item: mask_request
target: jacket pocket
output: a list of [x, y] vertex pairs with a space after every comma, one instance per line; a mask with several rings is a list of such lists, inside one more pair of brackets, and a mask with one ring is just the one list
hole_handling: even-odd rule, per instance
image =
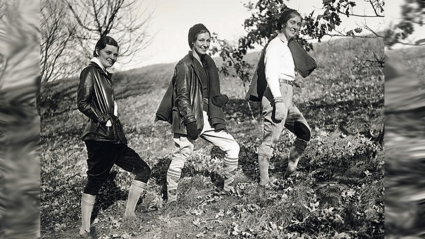
[[115, 136], [113, 126], [109, 127], [99, 122], [98, 121], [97, 126], [96, 133], [102, 137], [106, 139], [115, 140]]

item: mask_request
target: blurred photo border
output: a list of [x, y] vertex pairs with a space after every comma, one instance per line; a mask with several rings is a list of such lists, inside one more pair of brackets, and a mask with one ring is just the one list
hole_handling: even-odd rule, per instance
[[37, 108], [37, 98], [40, 87], [40, 70], [39, 66], [40, 60], [40, 1], [26, 0], [0, 0], [0, 104], [0, 238], [40, 238], [40, 154], [38, 147], [40, 136], [40, 119]]

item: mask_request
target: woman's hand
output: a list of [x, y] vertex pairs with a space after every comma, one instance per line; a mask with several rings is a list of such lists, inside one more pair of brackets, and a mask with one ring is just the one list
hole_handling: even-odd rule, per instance
[[186, 126], [187, 133], [189, 138], [193, 139], [191, 140], [196, 140], [198, 137], [198, 131], [196, 121], [191, 121], [193, 122], [188, 123]]
[[274, 119], [279, 122], [285, 119], [286, 115], [286, 108], [282, 97], [276, 97], [274, 100]]
[[212, 98], [212, 103], [217, 106], [220, 107], [222, 107], [226, 105], [229, 100], [228, 96], [224, 94], [219, 94], [221, 95], [217, 95]]

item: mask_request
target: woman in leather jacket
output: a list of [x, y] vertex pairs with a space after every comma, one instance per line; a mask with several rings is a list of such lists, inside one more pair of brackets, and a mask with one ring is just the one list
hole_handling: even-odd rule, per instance
[[206, 27], [202, 24], [197, 24], [190, 28], [188, 36], [188, 42], [191, 49], [188, 54], [177, 63], [171, 83], [158, 109], [156, 116], [156, 120], [163, 120], [172, 123], [172, 131], [174, 134], [175, 150], [172, 156], [172, 160], [167, 173], [167, 187], [168, 205], [173, 202], [177, 202], [177, 192], [178, 182], [181, 176], [181, 171], [187, 158], [193, 151], [195, 140], [200, 137], [218, 147], [225, 152], [225, 171], [224, 192], [228, 193], [234, 190], [233, 185], [235, 171], [238, 165], [239, 145], [234, 139], [225, 129], [225, 120], [222, 108], [228, 101], [228, 96], [220, 94], [220, 85], [218, 71], [213, 59], [206, 54], [210, 44], [211, 38], [210, 33]]
[[141, 194], [144, 190], [151, 173], [151, 169], [140, 157], [135, 151], [127, 146], [127, 141], [124, 134], [122, 126], [117, 115], [117, 105], [115, 99], [111, 74], [106, 69], [112, 66], [117, 59], [119, 47], [116, 41], [112, 38], [108, 36], [104, 36], [96, 44], [92, 59], [89, 65], [83, 69], [80, 75], [80, 82], [77, 93], [77, 100], [78, 108], [84, 115], [88, 117], [88, 123], [83, 133], [82, 139], [86, 145], [88, 156], [87, 162], [88, 168], [87, 174], [88, 179], [83, 192], [81, 201], [82, 221], [82, 225], [80, 229], [80, 236], [86, 238], [90, 238], [90, 220], [93, 207], [97, 193], [108, 176], [110, 171], [114, 164], [135, 175], [130, 187], [124, 217], [127, 218], [135, 218], [135, 208]]

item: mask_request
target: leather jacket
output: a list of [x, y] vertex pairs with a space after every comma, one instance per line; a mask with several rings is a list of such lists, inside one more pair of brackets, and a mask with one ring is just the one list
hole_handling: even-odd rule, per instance
[[[109, 141], [117, 143], [127, 143], [123, 132], [121, 124], [116, 116], [114, 116], [115, 97], [111, 78], [112, 74], [106, 72], [98, 65], [94, 62], [91, 62], [87, 67], [83, 69], [80, 75], [80, 83], [77, 92], [77, 106], [80, 111], [89, 118], [88, 123], [85, 128], [82, 136], [82, 140]], [[107, 127], [106, 124], [109, 119], [112, 123], [112, 127]]]
[[203, 106], [202, 83], [200, 79], [200, 74], [194, 65], [194, 61], [196, 61], [191, 52], [182, 59], [176, 65], [172, 81], [175, 89], [175, 99], [172, 111], [172, 125], [173, 133], [186, 134], [186, 126], [188, 123], [196, 121], [198, 132], [202, 131], [204, 125], [203, 114]]

